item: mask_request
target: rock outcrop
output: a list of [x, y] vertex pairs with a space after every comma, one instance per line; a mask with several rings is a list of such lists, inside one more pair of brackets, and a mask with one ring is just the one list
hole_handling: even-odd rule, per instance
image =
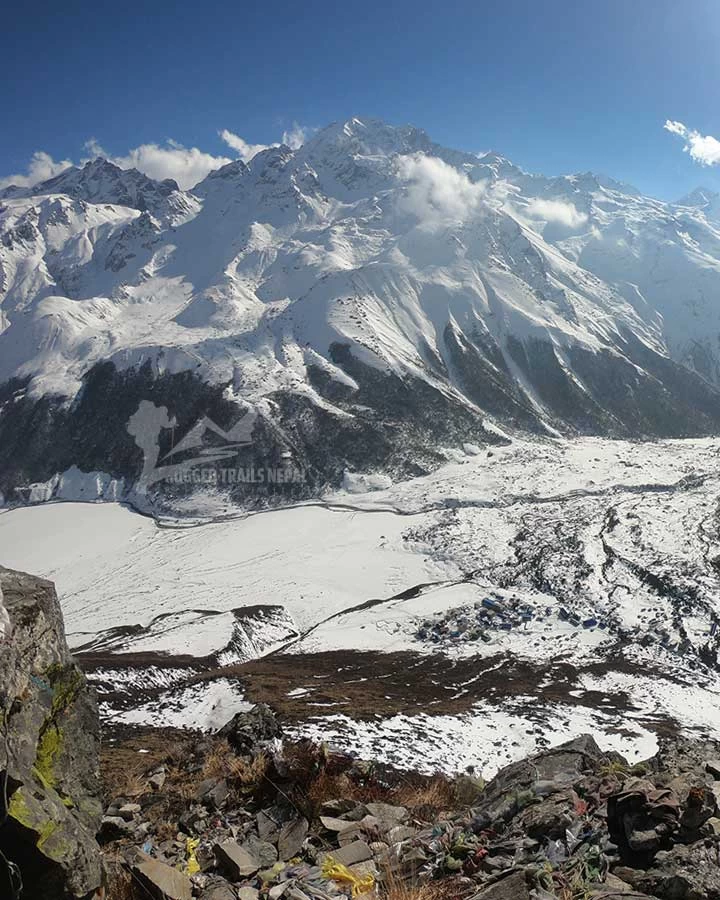
[[[99, 746], [99, 720], [95, 696], [68, 651], [60, 607], [52, 582], [0, 567], [0, 589], [9, 625], [0, 636], [0, 790], [0, 839], [0, 851], [20, 869], [24, 887], [23, 897], [38, 900], [91, 897], [102, 882], [101, 856], [95, 838], [101, 815], [98, 756]], [[0, 859], [0, 886], [7, 877]]]
[[[165, 758], [153, 735], [147, 753], [155, 753], [145, 774], [128, 782], [121, 773], [107, 817], [127, 826], [104, 843], [109, 859], [124, 860], [113, 874], [130, 887], [140, 881], [144, 890], [132, 898], [223, 900], [347, 900], [361, 897], [459, 900], [720, 900], [720, 744], [675, 736], [663, 738], [656, 757], [632, 766], [617, 753], [603, 751], [589, 734], [504, 767], [489, 784], [468, 773], [454, 779], [398, 771], [303, 741], [282, 740], [280, 725], [266, 706], [236, 716], [220, 734], [190, 737]], [[151, 779], [164, 758], [169, 769], [159, 789]], [[139, 737], [130, 738], [128, 748], [137, 753]], [[114, 751], [126, 760], [128, 750], [115, 746]], [[127, 803], [127, 789], [133, 789], [134, 803]]]

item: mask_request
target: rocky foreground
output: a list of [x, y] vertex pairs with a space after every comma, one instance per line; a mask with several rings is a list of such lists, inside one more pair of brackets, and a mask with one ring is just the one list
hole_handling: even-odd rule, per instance
[[[504, 768], [487, 786], [469, 772], [454, 779], [423, 777], [362, 761], [310, 743], [283, 743], [277, 718], [263, 706], [238, 715], [217, 735], [174, 744], [170, 752], [154, 749], [144, 771], [125, 769], [111, 787], [124, 790], [109, 803], [100, 833], [106, 857], [113, 862], [115, 896], [216, 900], [257, 900], [263, 898], [303, 900], [366, 895], [398, 900], [553, 900], [627, 899], [712, 900], [720, 897], [720, 746], [673, 739], [649, 762], [631, 767], [617, 754], [604, 754], [589, 735]], [[136, 753], [144, 739], [135, 738], [107, 754]]]
[[5, 610], [0, 660], [3, 707], [0, 764], [0, 898], [11, 900], [147, 900], [321, 900], [364, 896], [398, 900], [607, 900], [718, 900], [720, 896], [720, 745], [667, 736], [653, 760], [630, 766], [619, 754], [602, 752], [589, 734], [506, 767], [487, 785], [470, 770], [456, 777], [426, 776], [365, 761], [327, 746], [284, 738], [282, 720], [265, 704], [237, 715], [215, 735], [157, 730], [134, 732], [101, 745], [94, 694], [67, 652], [57, 598], [51, 583], [0, 568]]

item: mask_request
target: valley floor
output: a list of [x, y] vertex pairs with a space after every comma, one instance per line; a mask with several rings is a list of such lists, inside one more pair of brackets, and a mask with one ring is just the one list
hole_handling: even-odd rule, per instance
[[214, 729], [252, 702], [265, 699], [279, 710], [296, 735], [306, 734], [403, 767], [455, 771], [473, 763], [488, 776], [507, 762], [591, 730], [603, 748], [617, 748], [639, 760], [654, 753], [657, 734], [677, 730], [720, 738], [720, 675], [717, 668], [720, 598], [719, 439], [634, 443], [587, 439], [571, 441], [520, 442], [489, 450], [469, 446], [432, 475], [367, 492], [362, 479], [348, 479], [352, 489], [294, 507], [211, 522], [215, 497], [199, 497], [196, 523], [157, 523], [117, 504], [47, 504], [0, 513], [0, 563], [53, 579], [62, 600], [69, 640], [100, 692], [107, 726], [155, 725]]

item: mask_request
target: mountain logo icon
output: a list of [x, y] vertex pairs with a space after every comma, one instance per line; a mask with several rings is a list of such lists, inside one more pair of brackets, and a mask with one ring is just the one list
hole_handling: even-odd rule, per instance
[[[154, 483], [170, 478], [195, 466], [231, 458], [237, 455], [238, 450], [252, 444], [257, 413], [251, 409], [227, 431], [206, 416], [199, 419], [177, 443], [173, 442], [169, 452], [160, 458], [160, 435], [163, 430], [175, 431], [177, 420], [169, 415], [167, 407], [157, 405], [144, 399], [127, 422], [127, 430], [143, 453], [143, 470], [136, 485], [137, 491], [144, 492]], [[212, 435], [216, 436], [214, 443], [208, 443], [207, 438]]]

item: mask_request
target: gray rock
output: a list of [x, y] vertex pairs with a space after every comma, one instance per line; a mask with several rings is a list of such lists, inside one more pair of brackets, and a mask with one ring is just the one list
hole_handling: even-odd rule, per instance
[[260, 861], [260, 868], [271, 868], [278, 860], [278, 850], [274, 845], [267, 841], [263, 841], [254, 835], [250, 835], [243, 843], [243, 848], [254, 858]]
[[528, 889], [524, 872], [515, 872], [497, 882], [474, 896], [472, 900], [530, 900], [530, 895]]
[[720, 780], [720, 759], [714, 759], [706, 761], [706, 771], [713, 776], [716, 780]]
[[417, 832], [415, 828], [403, 825], [398, 825], [391, 829], [387, 834], [387, 839], [390, 844], [396, 844], [411, 839]]
[[145, 888], [150, 895], [158, 900], [192, 900], [192, 885], [189, 878], [178, 870], [158, 860], [145, 857], [142, 862], [135, 863], [132, 867], [132, 872]]
[[256, 890], [252, 887], [243, 887], [238, 890], [238, 900], [259, 900], [260, 892]]
[[249, 754], [255, 748], [281, 735], [281, 728], [273, 711], [265, 704], [260, 703], [253, 707], [250, 711], [237, 713], [228, 723], [219, 730], [218, 735], [225, 738], [236, 751], [241, 754]]
[[259, 900], [259, 893], [254, 887], [247, 886], [239, 888], [238, 893], [238, 900]]
[[104, 816], [101, 821], [99, 832], [98, 832], [102, 841], [111, 841], [134, 835], [135, 831], [135, 826], [130, 822], [120, 816]]
[[228, 874], [232, 880], [237, 881], [255, 874], [261, 867], [261, 862], [245, 848], [241, 846], [234, 840], [229, 840], [214, 846], [214, 853], [220, 869]]
[[633, 885], [633, 889], [638, 889], [648, 894], [670, 899], [681, 898], [685, 900], [706, 900], [720, 896], [720, 867], [718, 866], [717, 849], [713, 846], [708, 847], [701, 841], [691, 846], [677, 845], [671, 850], [657, 852], [652, 869], [631, 872], [624, 870], [618, 874]]
[[339, 818], [350, 818], [347, 814], [362, 806], [361, 814], [357, 818], [362, 818], [366, 811], [364, 807], [355, 801], [346, 799], [334, 799], [323, 803], [321, 807], [322, 815]]
[[281, 830], [278, 840], [278, 855], [280, 860], [286, 861], [296, 856], [301, 850], [309, 828], [309, 824], [306, 818], [302, 818], [286, 823]]
[[166, 775], [164, 771], [158, 771], [151, 776], [148, 780], [150, 785], [154, 790], [158, 791], [162, 790], [166, 780]]
[[320, 817], [320, 821], [324, 828], [333, 832], [341, 832], [354, 827], [357, 827], [357, 822], [347, 820], [324, 815]]
[[66, 643], [61, 611], [52, 582], [0, 567], [0, 588], [12, 630], [12, 643], [0, 645], [0, 681], [5, 709], [9, 710], [6, 721], [7, 741], [0, 741], [0, 776], [6, 771], [10, 788], [8, 821], [0, 837], [0, 849], [21, 866], [26, 897], [41, 896], [46, 900], [68, 896], [83, 897], [98, 889], [102, 881], [101, 858], [95, 836], [100, 826], [102, 812], [98, 771], [99, 721], [95, 694], [71, 657]]
[[127, 803], [120, 807], [118, 811], [119, 816], [127, 821], [130, 821], [143, 810], [139, 804], [133, 803]]
[[[217, 877], [212, 877], [206, 884], [200, 896], [200, 900], [237, 900], [238, 895], [231, 885], [224, 879]], [[258, 896], [256, 891], [255, 898]]]
[[319, 854], [317, 862], [321, 865], [329, 855], [336, 862], [348, 866], [367, 861], [373, 858], [373, 852], [365, 841], [356, 841], [340, 848], [326, 853]]
[[483, 779], [466, 774], [462, 774], [456, 778], [453, 784], [456, 801], [460, 806], [472, 806], [477, 800], [482, 793], [485, 785]]
[[368, 812], [382, 822], [388, 824], [397, 824], [406, 820], [408, 816], [408, 810], [404, 807], [391, 805], [384, 803], [368, 803], [366, 806]]

